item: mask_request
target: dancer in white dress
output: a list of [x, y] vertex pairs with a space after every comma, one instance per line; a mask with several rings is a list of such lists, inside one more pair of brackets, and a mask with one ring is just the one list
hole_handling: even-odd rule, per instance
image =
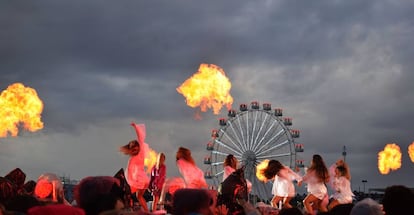
[[264, 176], [268, 179], [274, 179], [272, 190], [273, 197], [271, 203], [272, 207], [278, 207], [279, 209], [284, 208], [293, 208], [289, 201], [296, 195], [295, 188], [293, 181], [301, 181], [302, 177], [288, 167], [282, 164], [276, 160], [270, 160], [267, 167], [263, 171]]
[[331, 186], [335, 192], [331, 197], [332, 199], [333, 200], [329, 203], [328, 208], [330, 210], [336, 206], [340, 204], [348, 204], [352, 203], [354, 195], [352, 191], [351, 186], [350, 180], [351, 178], [349, 168], [347, 164], [341, 159], [334, 164], [330, 166], [329, 171], [331, 178]]
[[330, 178], [328, 170], [321, 156], [317, 154], [312, 156], [311, 166], [306, 170], [306, 174], [302, 177], [302, 181], [298, 183], [299, 187], [303, 182], [307, 183], [307, 191], [308, 193], [303, 202], [305, 209], [308, 214], [315, 215], [314, 209], [320, 212], [327, 212], [326, 204], [322, 204], [323, 199], [328, 198], [327, 189], [325, 183], [328, 183]]

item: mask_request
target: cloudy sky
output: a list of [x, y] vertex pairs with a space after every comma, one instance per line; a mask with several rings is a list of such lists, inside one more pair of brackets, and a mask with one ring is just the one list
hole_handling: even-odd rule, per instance
[[[129, 122], [145, 123], [147, 127], [147, 142], [154, 150], [166, 152], [169, 177], [177, 175], [174, 157], [178, 146], [190, 148], [200, 166], [206, 153], [205, 144], [210, 138], [211, 129], [218, 127], [217, 119], [226, 115], [225, 109], [217, 116], [210, 111], [202, 113], [202, 120], [194, 120], [195, 109], [187, 106], [184, 97], [175, 90], [178, 86], [196, 72], [201, 63], [215, 64], [222, 68], [232, 84], [231, 93], [234, 99], [233, 107], [253, 101], [268, 102], [274, 107], [282, 107], [285, 114], [293, 118], [294, 127], [301, 130], [300, 142], [305, 145], [305, 150], [300, 156], [308, 163], [313, 154], [321, 154], [328, 165], [342, 157], [343, 145], [347, 148], [347, 160], [351, 168], [353, 189], [362, 189], [362, 180], [367, 180], [366, 188], [382, 187], [400, 183], [414, 188], [414, 165], [407, 154], [407, 148], [414, 140], [414, 60], [414, 12], [414, 2], [405, 0], [365, 1], [356, 0], [310, 1], [277, 0], [271, 1], [147, 1], [127, 0], [123, 1], [73, 0], [69, 1], [41, 0], [36, 1], [4, 0], [0, 5], [0, 89], [4, 90], [11, 84], [19, 82], [36, 90], [45, 107], [41, 116], [45, 127], [37, 132], [20, 131], [18, 137], [0, 138], [0, 176], [18, 167], [25, 171], [28, 179], [36, 179], [41, 173], [50, 172], [76, 179], [91, 175], [112, 175], [126, 165], [127, 159], [117, 149], [136, 136]], [[389, 143], [398, 143], [402, 152], [402, 168], [382, 176], [377, 167], [377, 154]]]

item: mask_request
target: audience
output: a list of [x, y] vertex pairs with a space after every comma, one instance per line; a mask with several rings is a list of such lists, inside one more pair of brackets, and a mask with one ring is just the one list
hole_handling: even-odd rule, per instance
[[210, 215], [214, 214], [214, 213], [211, 207], [213, 205], [214, 201], [212, 197], [207, 190], [203, 189], [187, 188], [182, 188], [184, 189], [179, 189], [175, 191], [172, 202], [173, 202], [172, 210], [172, 214], [179, 215], [188, 215], [193, 214], [206, 215]]
[[52, 173], [45, 173], [39, 176], [34, 189], [34, 195], [37, 199], [45, 204], [56, 204], [54, 203], [63, 204], [70, 204], [65, 200], [63, 185], [61, 179], [56, 175]]
[[98, 215], [102, 212], [109, 210], [123, 209], [125, 205], [124, 203], [122, 191], [120, 187], [120, 183], [118, 179], [114, 177], [110, 176], [90, 176], [81, 180], [79, 184], [75, 187], [74, 196], [78, 206], [84, 210], [86, 215]]
[[353, 207], [350, 213], [350, 215], [383, 215], [383, 213], [382, 208], [380, 204], [374, 200], [370, 198], [366, 198], [356, 203]]
[[386, 188], [385, 191], [384, 196], [382, 200], [383, 209], [386, 214], [387, 215], [397, 215], [410, 214], [414, 214], [414, 192], [407, 187], [402, 185], [394, 185]]

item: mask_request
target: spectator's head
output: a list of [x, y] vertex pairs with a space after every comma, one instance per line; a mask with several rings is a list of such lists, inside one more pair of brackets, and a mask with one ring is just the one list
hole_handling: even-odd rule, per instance
[[110, 176], [91, 176], [85, 178], [81, 180], [79, 184], [75, 187], [74, 194], [77, 205], [85, 211], [86, 215], [97, 215], [104, 211], [124, 208], [123, 194], [120, 186], [120, 182], [117, 178]]
[[36, 206], [29, 209], [27, 215], [58, 215], [56, 214], [63, 215], [85, 215], [85, 213], [82, 209], [68, 205], [62, 204], [49, 204], [51, 205], [40, 206]]
[[64, 203], [64, 191], [62, 182], [60, 178], [56, 175], [52, 173], [46, 173], [41, 175], [40, 175], [36, 183], [36, 185], [34, 189], [34, 196], [38, 198], [41, 201], [48, 203]]
[[174, 193], [173, 198], [173, 205], [172, 214], [188, 215], [189, 214], [212, 215], [212, 211], [210, 207], [214, 202], [212, 197], [207, 190], [201, 189], [193, 189], [186, 188], [182, 189], [179, 189]]
[[0, 204], [4, 204], [3, 205], [10, 199], [17, 195], [17, 187], [9, 180], [3, 177], [0, 177]]
[[402, 185], [394, 185], [386, 188], [382, 202], [383, 208], [386, 215], [391, 215], [410, 214], [414, 214], [414, 208], [413, 210], [414, 200], [414, 192], [407, 187]]
[[353, 203], [348, 203], [350, 204], [339, 204], [334, 207], [330, 210], [330, 213], [334, 215], [349, 215], [354, 205]]
[[37, 198], [32, 195], [28, 194], [20, 194], [10, 199], [5, 206], [5, 207], [7, 211], [19, 212], [25, 214], [27, 214], [28, 210], [33, 207], [42, 205], [42, 201], [41, 203]]
[[366, 198], [356, 203], [353, 207], [350, 213], [350, 215], [383, 215], [383, 213], [382, 208], [380, 204], [374, 200], [370, 198]]

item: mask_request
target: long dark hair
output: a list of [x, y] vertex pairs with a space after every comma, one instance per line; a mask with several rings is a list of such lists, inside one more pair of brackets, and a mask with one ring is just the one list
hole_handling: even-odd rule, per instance
[[262, 170], [263, 175], [268, 179], [275, 177], [275, 176], [280, 170], [284, 168], [284, 166], [277, 160], [270, 160], [267, 167], [266, 168]]
[[308, 170], [314, 170], [316, 174], [317, 177], [322, 181], [326, 183], [328, 183], [330, 178], [329, 173], [324, 161], [320, 155], [319, 154], [315, 154], [312, 159], [312, 163]]

